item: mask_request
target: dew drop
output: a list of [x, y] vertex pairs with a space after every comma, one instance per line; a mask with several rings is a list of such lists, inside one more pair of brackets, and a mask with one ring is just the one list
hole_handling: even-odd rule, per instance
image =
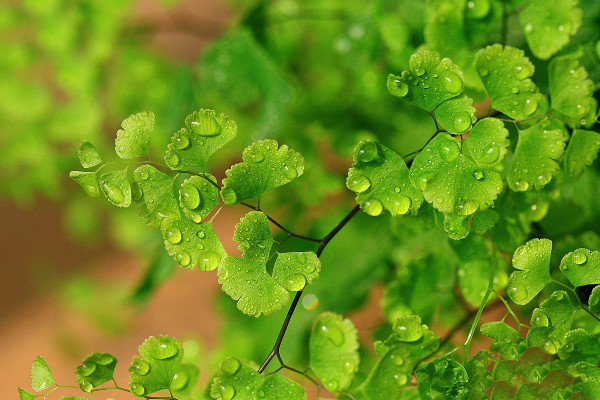
[[182, 150], [186, 148], [190, 145], [190, 140], [188, 136], [186, 135], [180, 135], [175, 138], [173, 145], [173, 147], [179, 150]]
[[175, 260], [180, 266], [185, 267], [189, 266], [191, 261], [191, 258], [189, 253], [185, 251], [181, 251], [183, 252], [179, 253], [175, 256]]
[[296, 168], [290, 167], [287, 165], [285, 165], [283, 170], [284, 174], [285, 175], [287, 179], [291, 180], [295, 179], [298, 175], [298, 170], [297, 172]]
[[528, 98], [524, 100], [523, 111], [524, 112], [526, 116], [528, 116], [532, 114], [537, 110], [538, 106], [538, 101], [533, 98]]
[[177, 345], [173, 342], [168, 340], [158, 341], [158, 345], [153, 348], [153, 357], [159, 360], [167, 359], [173, 357], [177, 355], [179, 351]]
[[533, 31], [533, 27], [532, 24], [528, 23], [527, 23], [524, 28], [524, 31], [527, 33], [531, 33]]
[[453, 124], [454, 128], [457, 133], [462, 133], [468, 130], [471, 126], [471, 117], [469, 113], [464, 111], [460, 112], [458, 112], [453, 122]]
[[400, 97], [405, 97], [408, 93], [408, 85], [404, 82], [399, 79], [394, 79], [389, 87], [390, 87], [390, 93], [395, 96]]
[[107, 198], [113, 203], [118, 205], [123, 203], [125, 199], [125, 195], [121, 189], [112, 183], [104, 182], [103, 185], [104, 192]]
[[390, 357], [390, 359], [394, 365], [399, 366], [400, 366], [404, 365], [405, 361], [403, 356], [399, 354], [391, 354]]
[[173, 379], [170, 386], [171, 390], [179, 391], [183, 389], [187, 384], [189, 379], [188, 374], [184, 371], [178, 371], [173, 377]]
[[516, 189], [519, 191], [527, 191], [529, 187], [529, 185], [528, 181], [524, 180], [516, 180], [515, 183]]
[[344, 362], [342, 369], [343, 369], [344, 373], [349, 375], [354, 373], [355, 371], [355, 365], [353, 361], [351, 360], [347, 360], [349, 361]]
[[206, 271], [213, 270], [217, 268], [222, 258], [220, 254], [216, 252], [212, 251], [207, 251], [202, 254], [199, 260], [199, 270]]
[[235, 390], [232, 386], [226, 385], [220, 387], [221, 397], [222, 400], [231, 400], [234, 398], [235, 394]]
[[344, 342], [344, 334], [342, 330], [338, 327], [334, 325], [329, 326], [324, 324], [321, 327], [321, 334], [325, 337], [335, 345], [340, 347]]
[[96, 364], [94, 363], [86, 363], [88, 364], [83, 364], [79, 367], [77, 372], [81, 375], [86, 377], [92, 374], [96, 369]]
[[191, 210], [195, 209], [200, 205], [201, 199], [198, 189], [192, 183], [187, 182], [182, 185], [180, 192], [180, 200], [182, 205], [186, 208]]
[[400, 195], [394, 198], [393, 197], [391, 204], [388, 204], [388, 208], [390, 212], [394, 215], [402, 215], [406, 214], [409, 210], [412, 203], [411, 199], [408, 196]]
[[80, 385], [81, 390], [85, 392], [90, 392], [93, 390], [93, 386], [90, 382], [83, 380], [82, 382], [81, 380], [79, 387]]
[[485, 17], [489, 12], [491, 6], [489, 0], [470, 0], [467, 4], [467, 12], [469, 16], [476, 19], [480, 19]]
[[588, 258], [584, 250], [583, 249], [579, 249], [574, 251], [573, 256], [572, 258], [574, 263], [578, 265], [582, 265], [586, 263]]
[[223, 187], [221, 190], [221, 197], [226, 204], [235, 204], [237, 200], [237, 195], [232, 187]]
[[461, 77], [456, 74], [452, 72], [448, 71], [442, 75], [442, 84], [445, 89], [450, 93], [457, 94], [461, 92], [463, 88], [463, 83]]
[[131, 392], [135, 395], [139, 397], [142, 397], [146, 392], [146, 390], [144, 386], [140, 383], [135, 383], [133, 381], [130, 385]]
[[549, 320], [547, 315], [540, 309], [535, 309], [532, 315], [533, 323], [531, 323], [535, 326], [549, 326]]
[[319, 302], [317, 296], [316, 296], [312, 294], [308, 294], [303, 297], [302, 302], [303, 307], [308, 310], [312, 310], [316, 308], [317, 307]]
[[525, 286], [517, 285], [516, 285], [509, 288], [509, 294], [511, 298], [514, 302], [519, 304], [527, 300], [528, 296], [528, 294], [527, 290]]
[[293, 291], [297, 291], [301, 290], [305, 287], [306, 283], [306, 278], [301, 274], [295, 274], [290, 278], [289, 278], [287, 283], [288, 285], [288, 290]]
[[558, 351], [561, 345], [559, 344], [561, 343], [554, 339], [550, 339], [544, 343], [543, 348], [544, 351], [550, 354], [556, 354]]
[[363, 162], [370, 162], [378, 158], [378, 149], [376, 143], [372, 141], [367, 141], [360, 144], [356, 156], [357, 160]]
[[351, 190], [357, 193], [362, 193], [369, 189], [371, 183], [369, 179], [365, 176], [361, 174], [356, 174], [349, 177], [347, 181], [347, 187]]
[[146, 181], [149, 177], [149, 174], [146, 168], [139, 168], [136, 172], [136, 177], [140, 180]]
[[518, 79], [522, 80], [527, 78], [532, 75], [532, 71], [530, 66], [528, 64], [524, 64], [522, 65], [517, 65], [514, 70], [515, 75]]
[[511, 91], [514, 94], [518, 94], [520, 90], [519, 89], [518, 87], [513, 87], [512, 86]]
[[328, 391], [333, 392], [337, 390], [339, 386], [337, 380], [331, 380], [327, 382], [326, 385]]
[[413, 71], [417, 76], [421, 76], [425, 74], [425, 69], [422, 67], [416, 67]]
[[491, 164], [495, 162], [499, 159], [500, 155], [500, 152], [499, 147], [494, 144], [491, 144], [484, 150], [481, 156], [481, 161], [482, 163]]
[[104, 366], [109, 365], [115, 360], [115, 358], [109, 354], [101, 354], [97, 359], [97, 363]]
[[484, 177], [484, 172], [480, 170], [475, 170], [473, 173], [473, 177], [477, 180], [483, 180], [485, 176]]
[[172, 152], [168, 152], [165, 156], [165, 161], [168, 166], [172, 169], [176, 169], [180, 164], [180, 157], [176, 154]]
[[165, 239], [170, 243], [174, 245], [180, 243], [182, 239], [182, 235], [180, 230], [176, 227], [170, 227], [164, 231]]
[[143, 192], [140, 187], [136, 184], [132, 184], [131, 187], [131, 192], [132, 200], [137, 201], [138, 201], [142, 198], [143, 194]]
[[485, 77], [489, 75], [489, 70], [486, 68], [480, 68], [478, 71], [478, 72], [481, 77]]
[[241, 363], [238, 359], [230, 357], [222, 361], [221, 362], [219, 366], [222, 371], [227, 375], [230, 376], [234, 375], [239, 371], [241, 367]]
[[250, 153], [250, 161], [255, 163], [259, 163], [263, 161], [264, 159], [264, 155], [261, 150], [257, 147], [254, 147]]
[[133, 361], [128, 370], [131, 374], [135, 374], [143, 376], [147, 375], [150, 371], [151, 367], [149, 363], [137, 357], [133, 359]]
[[190, 124], [192, 132], [202, 136], [215, 136], [221, 134], [221, 128], [214, 117], [210, 115], [198, 113], [196, 115], [198, 120], [191, 121]]
[[206, 237], [206, 233], [202, 230], [201, 230], [197, 232], [197, 237], [201, 239], [204, 239]]
[[375, 199], [369, 199], [363, 203], [363, 210], [368, 214], [372, 216], [377, 216], [381, 214], [383, 210], [383, 206], [381, 202], [379, 200]]
[[395, 379], [398, 384], [398, 385], [402, 386], [406, 384], [408, 381], [408, 377], [406, 374], [400, 373], [396, 375], [394, 375], [394, 377]]
[[441, 158], [448, 162], [453, 160], [459, 155], [460, 151], [457, 142], [453, 140], [451, 141], [446, 141], [442, 143], [439, 149]]

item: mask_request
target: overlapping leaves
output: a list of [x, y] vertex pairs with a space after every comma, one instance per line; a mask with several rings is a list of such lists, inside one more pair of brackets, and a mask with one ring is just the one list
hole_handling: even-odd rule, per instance
[[154, 125], [155, 118], [153, 112], [145, 111], [130, 116], [122, 122], [122, 129], [117, 131], [117, 136], [115, 140], [115, 149], [116, 153], [120, 158], [127, 159], [147, 155], [150, 140]]
[[438, 134], [423, 150], [415, 159], [410, 171], [410, 178], [414, 185], [423, 190], [425, 200], [433, 204], [436, 209], [443, 212], [451, 212], [462, 216], [471, 214], [478, 210], [490, 207], [504, 186], [500, 174], [493, 169], [503, 159], [508, 143], [507, 137], [508, 132], [503, 126], [502, 122], [493, 118], [487, 118], [478, 122], [465, 140], [461, 141], [446, 134]]
[[375, 216], [380, 214], [387, 209], [392, 215], [401, 215], [418, 210], [423, 200], [421, 192], [411, 182], [409, 178], [409, 171], [403, 159], [390, 149], [374, 141], [362, 141], [355, 149], [353, 166], [349, 171], [346, 183], [347, 187], [356, 193], [356, 201], [367, 214]]
[[512, 273], [509, 278], [507, 291], [510, 298], [517, 304], [526, 304], [532, 300], [546, 285], [552, 281], [550, 274], [550, 263], [552, 243], [549, 239], [532, 239], [525, 244], [519, 247], [514, 253], [512, 262], [514, 267], [519, 270]]
[[541, 303], [539, 307], [534, 310], [531, 319], [531, 327], [528, 332], [527, 337], [527, 343], [529, 347], [539, 347], [545, 352], [551, 354], [556, 354], [560, 348], [565, 342], [565, 334], [570, 330], [576, 310], [567, 293], [563, 291], [555, 291], [549, 298]]

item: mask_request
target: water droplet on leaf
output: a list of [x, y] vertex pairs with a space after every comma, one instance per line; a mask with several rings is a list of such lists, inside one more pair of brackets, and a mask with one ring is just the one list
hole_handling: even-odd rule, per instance
[[96, 369], [96, 364], [92, 363], [88, 363], [86, 364], [82, 364], [78, 370], [77, 372], [81, 375], [84, 376], [88, 376], [92, 374]]
[[221, 197], [226, 204], [232, 204], [236, 203], [237, 197], [237, 195], [232, 187], [223, 187], [221, 190]]
[[484, 177], [484, 172], [480, 170], [475, 170], [473, 173], [473, 177], [477, 180], [483, 180], [485, 176]]
[[325, 324], [321, 326], [321, 331], [322, 335], [332, 342], [335, 346], [341, 346], [344, 342], [344, 334], [342, 330], [338, 327], [334, 325], [329, 326]]
[[180, 230], [176, 227], [170, 227], [164, 231], [165, 239], [170, 243], [174, 245], [180, 243], [182, 239], [182, 235]]
[[201, 199], [200, 194], [196, 186], [186, 181], [181, 187], [180, 194], [181, 195], [180, 200], [182, 205], [186, 208], [191, 210], [195, 209], [200, 205]]
[[182, 253], [178, 253], [175, 257], [175, 261], [183, 267], [186, 267], [190, 265], [191, 259], [191, 258], [188, 252], [184, 251], [180, 252]]
[[105, 366], [111, 364], [115, 359], [114, 357], [108, 354], [102, 354], [98, 356], [97, 363]]
[[353, 191], [357, 193], [361, 193], [366, 191], [371, 185], [370, 180], [365, 176], [361, 174], [356, 174], [349, 177], [347, 183], [348, 188]]
[[176, 153], [168, 152], [165, 156], [165, 161], [168, 166], [172, 169], [176, 169], [180, 164], [180, 159], [178, 155]]
[[234, 398], [235, 394], [235, 390], [232, 386], [226, 385], [220, 387], [221, 397], [222, 400], [231, 400]]
[[103, 185], [104, 192], [107, 198], [113, 203], [118, 205], [123, 203], [125, 199], [125, 195], [121, 189], [112, 183], [104, 182]]
[[370, 162], [378, 158], [378, 149], [376, 143], [372, 141], [366, 141], [361, 144], [356, 155], [357, 160], [363, 162]]
[[128, 370], [131, 374], [135, 374], [143, 376], [147, 375], [150, 371], [151, 367], [149, 363], [139, 358], [134, 358], [134, 360], [130, 366]]
[[175, 374], [171, 383], [171, 389], [177, 391], [184, 389], [189, 379], [188, 374], [184, 371], [179, 371], [179, 372]]
[[173, 342], [169, 340], [159, 341], [158, 345], [153, 348], [153, 357], [159, 360], [167, 359], [173, 357], [177, 355], [179, 351], [177, 345]]
[[222, 258], [220, 254], [212, 251], [207, 251], [202, 254], [199, 263], [199, 268], [204, 271], [213, 270], [218, 266]]
[[442, 84], [445, 89], [450, 93], [457, 94], [461, 92], [463, 88], [463, 83], [461, 77], [456, 74], [452, 72], [448, 71], [441, 75], [442, 79]]
[[460, 151], [458, 144], [454, 141], [445, 141], [441, 145], [439, 150], [441, 158], [448, 162], [453, 160], [459, 155]]
[[406, 196], [401, 195], [392, 199], [392, 201], [388, 208], [390, 212], [394, 215], [402, 215], [406, 214], [409, 210], [412, 203], [411, 199]]
[[221, 128], [213, 116], [207, 114], [203, 114], [197, 113], [197, 120], [190, 122], [192, 132], [202, 136], [215, 136], [221, 133]]
[[288, 287], [290, 291], [297, 291], [301, 290], [305, 287], [306, 283], [306, 278], [301, 274], [294, 274], [288, 281]]
[[146, 390], [144, 386], [140, 383], [130, 383], [130, 388], [132, 393], [137, 396], [140, 397], [142, 397], [146, 392]]
[[176, 137], [174, 142], [173, 147], [179, 150], [182, 150], [186, 148], [190, 145], [190, 140], [188, 136], [186, 135], [181, 135]]
[[584, 250], [583, 249], [579, 249], [574, 251], [572, 259], [575, 264], [580, 265], [585, 264], [587, 260], [587, 256]]
[[237, 373], [241, 367], [241, 363], [238, 359], [234, 358], [227, 358], [220, 363], [220, 368], [226, 375], [231, 376]]
[[363, 210], [368, 214], [372, 216], [377, 216], [381, 214], [383, 210], [383, 206], [381, 202], [379, 200], [375, 199], [369, 199], [363, 203]]

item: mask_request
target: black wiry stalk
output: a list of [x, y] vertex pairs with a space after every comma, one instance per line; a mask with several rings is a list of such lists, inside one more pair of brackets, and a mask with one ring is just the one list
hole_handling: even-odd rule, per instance
[[[274, 345], [271, 351], [258, 370], [259, 374], [263, 372], [272, 360], [276, 356], [284, 368], [288, 368], [282, 361], [280, 354], [280, 347], [290, 322], [303, 291], [302, 290], [297, 292], [288, 311]], [[327, 245], [348, 222], [357, 214], [360, 209], [357, 204], [322, 240], [319, 241], [319, 246], [316, 252], [317, 257], [321, 257], [320, 256]]]

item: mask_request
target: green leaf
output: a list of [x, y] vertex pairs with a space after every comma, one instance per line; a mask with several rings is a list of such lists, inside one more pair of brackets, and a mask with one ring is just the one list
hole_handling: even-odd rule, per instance
[[132, 199], [131, 186], [127, 176], [127, 169], [106, 173], [101, 175], [99, 179], [100, 188], [105, 197], [113, 204], [119, 207], [130, 207]]
[[169, 389], [175, 375], [179, 368], [183, 355], [183, 349], [180, 343], [175, 339], [168, 336], [159, 335], [158, 339], [152, 336], [144, 341], [139, 347], [139, 353], [141, 357], [135, 356], [129, 368], [130, 378], [130, 382], [129, 386], [132, 394], [138, 397], [144, 397], [150, 394], [163, 389]]
[[561, 360], [564, 360], [572, 362], [588, 362], [594, 364], [598, 364], [598, 354], [600, 354], [600, 342], [598, 337], [589, 333], [586, 330], [579, 328], [566, 333], [564, 337], [564, 345], [559, 349], [558, 354]]
[[417, 315], [405, 315], [400, 317], [399, 317], [394, 321], [392, 329], [396, 339], [403, 342], [413, 342], [418, 340], [423, 337], [424, 334], [428, 329], [426, 325], [421, 324], [421, 318]]
[[218, 188], [215, 177], [209, 174], [201, 176], [193, 176], [183, 182], [179, 192], [179, 200], [185, 215], [194, 222], [199, 223], [218, 205]]
[[33, 362], [31, 368], [31, 385], [34, 391], [38, 392], [42, 390], [46, 389], [52, 386], [55, 382], [49, 367], [45, 360], [39, 355]]
[[274, 140], [261, 140], [244, 149], [242, 157], [243, 162], [235, 165], [226, 171], [227, 178], [223, 179], [223, 186], [221, 190], [221, 196], [226, 204], [235, 204], [251, 198], [258, 197], [270, 190], [283, 185], [291, 181], [302, 174], [304, 170], [304, 159], [300, 154], [284, 145], [278, 148], [278, 143]]
[[460, 94], [463, 90], [463, 75], [460, 69], [448, 58], [441, 59], [437, 52], [426, 50], [420, 50], [411, 56], [409, 62], [410, 70], [404, 70], [400, 76], [388, 75], [387, 86], [390, 93], [426, 110], [431, 111], [443, 102]]
[[262, 377], [255, 369], [245, 366], [237, 358], [227, 358], [221, 362], [219, 366], [220, 370], [213, 380], [210, 389], [210, 396], [215, 399], [228, 400], [235, 398], [235, 400], [255, 400], [254, 394], [260, 386], [262, 381]]
[[215, 232], [211, 222], [206, 222], [197, 224], [186, 219], [178, 219], [164, 218], [161, 227], [166, 249], [170, 255], [174, 256], [175, 261], [181, 266], [193, 270], [197, 263], [200, 271], [208, 271], [216, 269], [223, 258], [226, 257], [226, 252]]
[[120, 158], [127, 159], [143, 156], [148, 154], [148, 150], [150, 139], [154, 126], [155, 118], [153, 112], [145, 111], [140, 113], [130, 115], [129, 117], [122, 122], [122, 129], [117, 130], [117, 136], [115, 142], [115, 151]]
[[71, 171], [69, 175], [72, 179], [80, 185], [89, 196], [94, 197], [100, 197], [100, 191], [97, 174], [93, 172]]
[[466, 132], [471, 129], [472, 125], [476, 122], [475, 109], [472, 105], [473, 101], [474, 100], [464, 94], [463, 96], [447, 100], [440, 104], [435, 110], [435, 117], [439, 125], [451, 134], [457, 134]]
[[356, 193], [356, 201], [367, 214], [376, 216], [382, 213], [384, 209], [389, 211], [393, 216], [406, 214], [410, 211], [416, 212], [424, 200], [420, 191], [414, 187], [409, 178], [409, 171], [403, 159], [390, 149], [374, 141], [363, 141], [354, 148], [354, 163], [348, 174], [346, 182], [347, 187]]
[[78, 157], [82, 166], [85, 168], [91, 168], [101, 163], [102, 162], [102, 158], [98, 151], [92, 143], [84, 139], [78, 147]]
[[415, 373], [418, 383], [419, 393], [422, 399], [434, 400], [443, 399], [470, 399], [469, 392], [469, 388], [467, 384], [469, 378], [467, 372], [461, 364], [451, 359], [443, 357], [444, 358], [438, 358], [429, 363], [421, 363]]
[[34, 400], [34, 395], [28, 392], [21, 388], [18, 388], [19, 398], [21, 400]]
[[513, 272], [509, 278], [507, 291], [510, 298], [517, 304], [523, 305], [529, 303], [548, 283], [553, 282], [549, 271], [551, 255], [552, 243], [549, 239], [533, 239], [518, 248], [513, 255], [512, 261], [514, 268], [521, 270]]
[[273, 278], [283, 287], [289, 291], [298, 291], [303, 289], [307, 284], [311, 284], [318, 276], [321, 269], [321, 262], [314, 252], [290, 252], [288, 253], [282, 253], [278, 254], [272, 273]]
[[178, 369], [172, 380], [170, 388], [176, 395], [186, 395], [190, 393], [196, 384], [198, 379], [199, 371], [195, 365], [191, 364], [181, 364]]
[[207, 161], [212, 155], [235, 137], [237, 133], [237, 128], [236, 123], [223, 114], [216, 115], [215, 111], [209, 110], [201, 109], [187, 116], [185, 120], [185, 127], [176, 132], [172, 137], [165, 156], [165, 162], [172, 170], [183, 170], [198, 167], [205, 171]]
[[490, 387], [494, 382], [490, 372], [488, 370], [488, 361], [493, 357], [490, 353], [484, 350], [481, 350], [468, 360], [468, 361], [465, 365], [465, 370], [467, 371], [469, 378], [468, 383], [472, 400], [482, 400], [490, 398], [486, 395]]
[[318, 316], [313, 325], [309, 342], [310, 368], [323, 383], [326, 389], [331, 392], [338, 392], [343, 391], [349, 387], [356, 371], [360, 360], [358, 352], [358, 341], [356, 329], [350, 320], [342, 320], [342, 316], [327, 311]]
[[570, 41], [570, 36], [575, 34], [581, 25], [582, 19], [582, 11], [577, 6], [578, 0], [553, 1], [549, 2], [542, 0], [532, 0], [525, 9], [520, 12], [519, 19], [524, 31], [527, 42], [531, 51], [536, 57], [546, 60], [565, 46]]
[[452, 212], [460, 216], [469, 215], [480, 209], [484, 209], [491, 206], [503, 187], [502, 179], [497, 171], [491, 169], [501, 161], [504, 156], [509, 141], [505, 139], [509, 132], [503, 127], [502, 122], [493, 118], [487, 118], [480, 121], [475, 125], [466, 139], [461, 141], [446, 134], [438, 134], [423, 150], [414, 160], [410, 173], [410, 179], [416, 186], [422, 189], [426, 201], [432, 203], [435, 208], [444, 213]]
[[269, 314], [282, 308], [289, 301], [289, 293], [267, 272], [266, 264], [273, 241], [269, 228], [267, 216], [263, 212], [254, 211], [247, 214], [236, 226], [234, 240], [240, 244], [239, 248], [244, 253], [242, 257], [225, 257], [219, 266], [218, 276], [224, 292], [237, 301], [237, 306], [243, 313], [257, 317], [263, 314]]
[[600, 284], [600, 252], [596, 251], [591, 251], [587, 249], [581, 248], [565, 255], [560, 264], [560, 270], [575, 287], [594, 284]]
[[567, 56], [553, 58], [549, 65], [549, 88], [552, 109], [566, 116], [574, 121], [578, 122], [588, 114], [595, 106], [593, 98], [594, 86], [593, 82], [587, 78], [588, 73], [578, 60]]
[[107, 353], [93, 353], [82, 361], [82, 364], [78, 366], [75, 371], [77, 383], [83, 392], [91, 392], [92, 389], [106, 382], [113, 380], [114, 371], [117, 361], [113, 356]]
[[465, 238], [469, 233], [469, 229], [468, 225], [469, 221], [469, 216], [459, 216], [452, 213], [444, 213], [444, 229], [450, 238], [455, 240], [459, 240]]
[[525, 343], [525, 339], [521, 337], [517, 331], [505, 323], [503, 322], [490, 322], [482, 325], [480, 329], [481, 333], [489, 337], [494, 341], [490, 346], [490, 350], [497, 352], [512, 360], [518, 360], [523, 354], [527, 348], [527, 344]]
[[594, 312], [600, 312], [600, 285], [593, 288], [591, 293], [589, 299], [588, 298], [589, 309]]
[[548, 130], [550, 127], [550, 121], [546, 119], [539, 122], [535, 125], [525, 130], [519, 132], [519, 136], [514, 155], [511, 161], [509, 173], [507, 178], [509, 187], [515, 191], [525, 191], [533, 187], [538, 190], [544, 187], [559, 171], [559, 166], [556, 161], [563, 153], [565, 145], [565, 136], [561, 129]]
[[478, 234], [482, 235], [489, 230], [498, 222], [500, 217], [498, 211], [487, 209], [475, 212], [470, 222], [470, 227], [472, 231]]
[[179, 210], [172, 189], [173, 179], [150, 165], [145, 164], [138, 167], [134, 172], [133, 176], [136, 183], [141, 192], [141, 202], [139, 212], [144, 222], [153, 226], [160, 227], [164, 218], [179, 218]]
[[306, 398], [304, 387], [288, 378], [284, 376], [276, 374], [277, 375], [272, 375], [264, 381], [262, 385], [255, 392], [256, 399], [281, 400], [305, 400]]
[[492, 107], [514, 119], [526, 118], [534, 114], [540, 105], [543, 97], [536, 86], [530, 78], [534, 71], [534, 66], [524, 54], [523, 50], [508, 46], [503, 47], [498, 44], [487, 47], [476, 53], [474, 63], [477, 70], [489, 95]]
[[406, 387], [410, 384], [414, 368], [425, 358], [431, 355], [438, 349], [440, 341], [438, 337], [431, 331], [425, 330], [421, 338], [412, 342], [405, 342], [399, 340], [395, 332], [384, 342], [375, 342], [375, 349], [379, 356], [381, 357], [373, 367], [359, 389], [365, 396], [368, 400], [387, 400], [397, 398], [398, 388]]
[[576, 310], [569, 297], [565, 291], [555, 291], [549, 298], [540, 304], [540, 307], [535, 309], [531, 318], [531, 327], [528, 332], [527, 337], [527, 343], [529, 347], [539, 347], [545, 352], [549, 354], [556, 354], [565, 341], [565, 334], [570, 330]]
[[591, 165], [596, 158], [599, 150], [600, 150], [600, 134], [596, 132], [585, 130], [575, 129], [568, 144], [565, 154], [565, 170], [568, 176], [575, 178], [579, 176], [584, 171], [586, 167]]

